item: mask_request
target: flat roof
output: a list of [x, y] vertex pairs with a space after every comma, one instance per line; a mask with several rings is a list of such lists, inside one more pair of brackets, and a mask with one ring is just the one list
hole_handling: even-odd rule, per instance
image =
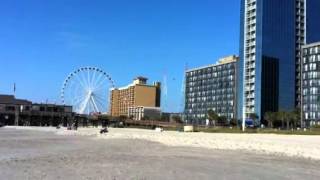
[[315, 42], [313, 43], [307, 44], [302, 46], [302, 48], [309, 48], [315, 46], [319, 46], [320, 44], [320, 42]]
[[34, 103], [28, 100], [20, 99], [16, 99], [14, 95], [4, 95], [0, 94], [0, 104], [6, 104], [23, 105], [30, 105], [41, 106], [58, 107], [73, 107], [70, 105], [54, 104], [46, 103], [48, 104], [44, 103]]
[[148, 78], [143, 76], [139, 76], [135, 78], [133, 79], [135, 80], [148, 80]]
[[53, 104], [39, 103], [34, 103], [31, 105], [37, 106], [41, 106], [56, 107], [73, 107], [71, 105], [67, 105], [57, 104]]
[[21, 99], [16, 99], [14, 95], [0, 95], [0, 104], [8, 104], [23, 105], [28, 105], [30, 104], [31, 106], [32, 102], [27, 100]]
[[[199, 67], [186, 70], [185, 72], [189, 72], [199, 70], [208, 68], [213, 67], [215, 67], [227, 64], [234, 63], [239, 59], [238, 56], [234, 55], [230, 55], [232, 56], [228, 56], [218, 59], [218, 61], [214, 64], [210, 64], [205, 66], [201, 66]], [[233, 58], [233, 60], [230, 59]]]
[[131, 106], [133, 107], [129, 107], [129, 109], [139, 108], [150, 109], [161, 109], [161, 107], [156, 107], [142, 106]]
[[237, 61], [232, 61], [234, 62], [230, 62], [221, 64], [217, 63], [219, 64], [212, 64], [204, 66], [202, 66], [200, 67], [187, 70], [184, 72], [190, 72], [194, 71], [208, 68], [213, 67], [215, 67], [227, 64], [234, 63]]
[[126, 86], [120, 87], [111, 88], [110, 91], [117, 90], [125, 90], [131, 87], [137, 86], [141, 86], [153, 88], [155, 88], [158, 86], [151, 84], [138, 84], [132, 83]]

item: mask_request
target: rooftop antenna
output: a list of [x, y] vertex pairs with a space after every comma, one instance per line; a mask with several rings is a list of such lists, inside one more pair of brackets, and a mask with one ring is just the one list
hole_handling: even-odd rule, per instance
[[163, 77], [162, 88], [162, 108], [161, 106], [162, 111], [163, 111], [167, 110], [168, 102], [167, 103], [168, 98], [167, 100], [168, 94], [167, 79], [167, 75], [166, 70]]
[[188, 122], [186, 121], [185, 102], [185, 98], [186, 94], [185, 96], [186, 84], [186, 72], [188, 69], [188, 64], [186, 61], [185, 65], [185, 69], [184, 69], [182, 82], [181, 89], [181, 99], [180, 110], [182, 121], [186, 123], [187, 124]]
[[13, 86], [13, 95], [16, 96], [16, 83], [14, 83]]
[[186, 80], [186, 72], [188, 69], [188, 64], [186, 61], [185, 65], [182, 79], [181, 92], [181, 96], [180, 107], [180, 111], [183, 115], [184, 112], [185, 106], [185, 96]]

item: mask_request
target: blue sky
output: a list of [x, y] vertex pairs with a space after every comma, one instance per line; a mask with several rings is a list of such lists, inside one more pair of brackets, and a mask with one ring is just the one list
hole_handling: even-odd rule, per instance
[[178, 111], [181, 101], [181, 90], [184, 67], [187, 62], [189, 68], [215, 63], [218, 58], [231, 54], [238, 54], [239, 24], [239, 0], [218, 1], [214, 0], [56, 0], [52, 1], [34, 0], [23, 1], [19, 0], [2, 0], [0, 8], [0, 94], [12, 94], [13, 82], [17, 84], [17, 97], [28, 99], [38, 102], [43, 102], [47, 99], [51, 102], [59, 102], [59, 95], [62, 84], [67, 75], [76, 68], [84, 66], [96, 66], [102, 68], [110, 74], [118, 87], [130, 83], [135, 76], [141, 75], [149, 77], [150, 81], [161, 81], [166, 73], [168, 80], [168, 104], [167, 111]]

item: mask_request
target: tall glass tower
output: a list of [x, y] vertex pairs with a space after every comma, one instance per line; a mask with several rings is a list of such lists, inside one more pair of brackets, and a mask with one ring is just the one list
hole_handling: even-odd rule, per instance
[[[237, 95], [238, 106], [237, 115], [238, 119], [243, 119], [247, 118], [252, 114], [257, 114], [262, 121], [265, 112], [282, 110], [286, 111], [294, 109], [297, 103], [299, 88], [299, 79], [296, 78], [299, 72], [300, 49], [302, 45], [306, 43], [306, 28], [309, 22], [307, 17], [306, 10], [312, 3], [320, 0], [241, 0], [241, 5], [240, 56], [238, 74], [239, 79], [238, 84], [238, 97]], [[311, 16], [309, 20], [313, 21]]]
[[296, 107], [300, 108], [301, 104], [300, 102], [301, 98], [301, 87], [300, 89], [301, 83], [301, 72], [300, 74], [301, 69], [300, 65], [302, 61], [300, 60], [302, 55], [301, 51], [303, 45], [314, 43], [320, 41], [320, 25], [319, 21], [320, 17], [320, 0], [296, 0]]

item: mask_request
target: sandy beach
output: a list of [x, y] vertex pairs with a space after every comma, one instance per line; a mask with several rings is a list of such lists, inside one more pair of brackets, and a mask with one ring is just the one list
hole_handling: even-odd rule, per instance
[[157, 132], [153, 130], [122, 128], [109, 128], [109, 133], [102, 135], [99, 134], [99, 128], [79, 128], [78, 131], [68, 131], [65, 129], [56, 130], [55, 128], [23, 127], [8, 127], [8, 128], [29, 130], [50, 131], [59, 135], [76, 136], [91, 136], [100, 139], [126, 139], [145, 140], [155, 142], [174, 147], [193, 147], [220, 150], [242, 150], [256, 153], [269, 154], [280, 156], [294, 157], [320, 160], [320, 136], [283, 135], [267, 134], [235, 134], [213, 133], [186, 133], [171, 131]]
[[[55, 180], [60, 179], [83, 180], [95, 179], [102, 180], [161, 180], [165, 179], [172, 180], [190, 180], [199, 179], [203, 180], [220, 179], [259, 180], [280, 179], [305, 179], [316, 180], [320, 179], [320, 161], [301, 158], [296, 158], [285, 156], [269, 155], [248, 151], [222, 150], [206, 148], [200, 148], [200, 146], [209, 147], [207, 138], [195, 140], [194, 138], [225, 136], [225, 141], [231, 141], [229, 136], [222, 134], [188, 134], [171, 132], [157, 133], [153, 131], [134, 129], [111, 129], [109, 134], [101, 136], [97, 134], [98, 129], [81, 129], [77, 132], [47, 128], [22, 127], [17, 128], [0, 128], [0, 179], [13, 180], [27, 179], [38, 180]], [[213, 147], [226, 148], [216, 143]], [[240, 145], [246, 141], [240, 139]], [[162, 141], [165, 143], [159, 143], [155, 141]]]

